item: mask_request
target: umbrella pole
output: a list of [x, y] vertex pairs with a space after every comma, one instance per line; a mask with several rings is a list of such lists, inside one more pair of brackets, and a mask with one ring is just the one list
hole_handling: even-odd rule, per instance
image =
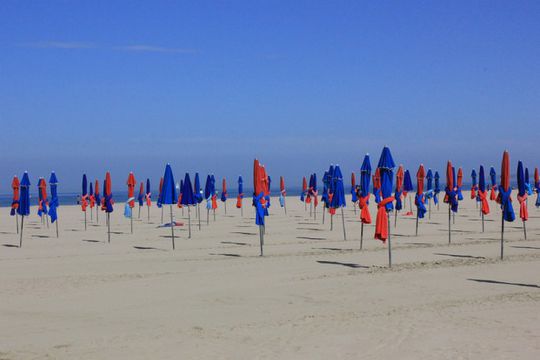
[[501, 236], [500, 253], [500, 259], [503, 260], [504, 250], [504, 207], [503, 205], [502, 213], [501, 232]]
[[312, 211], [313, 205], [310, 201], [310, 219], [312, 216]]
[[363, 246], [363, 242], [364, 226], [364, 222], [361, 222], [361, 229], [360, 246], [360, 250], [362, 250]]
[[188, 238], [191, 238], [191, 221], [190, 212], [190, 208], [188, 205], [188, 234], [189, 234]]
[[214, 208], [213, 210], [213, 219], [215, 222], [216, 218], [216, 213]]
[[241, 203], [240, 206], [241, 204], [240, 209], [241, 213], [241, 217], [243, 217], [243, 206], [242, 201], [241, 199]]
[[224, 212], [226, 216], [227, 214], [227, 203], [225, 200], [224, 205]]
[[201, 223], [200, 208], [200, 204], [197, 204], [198, 220], [198, 225], [200, 231], [201, 229]]
[[331, 225], [330, 229], [332, 232], [333, 228], [333, 214], [331, 214]]
[[524, 239], [527, 240], [527, 235], [526, 226], [526, 222], [522, 220], [523, 226], [524, 235]]
[[410, 211], [412, 214], [412, 196], [409, 196]]
[[149, 223], [150, 220], [150, 208], [151, 207], [147, 206], [147, 219]]
[[110, 243], [110, 213], [107, 213], [107, 218], [108, 234], [108, 243]]
[[97, 205], [96, 208], [96, 223], [99, 223], [99, 210]]
[[172, 203], [170, 206], [170, 221], [171, 229], [172, 243], [172, 247], [174, 251], [175, 249], [175, 241], [174, 228], [175, 224], [173, 221], [173, 216]]
[[93, 209], [92, 208], [90, 209], [91, 221], [93, 221]]
[[307, 203], [305, 201], [304, 199], [305, 211], [307, 211]]
[[56, 228], [56, 232], [57, 238], [59, 237], [58, 222], [58, 220], [55, 221]]
[[131, 234], [133, 234], [133, 214], [131, 211], [130, 220], [130, 226]]
[[418, 236], [418, 225], [419, 219], [418, 212], [417, 210], [416, 217], [416, 225], [415, 236]]
[[47, 227], [49, 230], [49, 218], [48, 214], [46, 216], [45, 214], [46, 217], [46, 221]]
[[263, 225], [259, 225], [260, 244], [260, 255], [262, 258], [263, 254], [264, 236], [264, 227]]
[[316, 214], [317, 208], [315, 205], [314, 210], [314, 219], [316, 222]]
[[84, 222], [85, 232], [87, 229], [87, 215], [85, 210], [84, 212]]
[[390, 224], [390, 217], [388, 217], [388, 246], [389, 264], [389, 268], [393, 267], [392, 266], [392, 258], [391, 245], [391, 241]]
[[16, 221], [17, 235], [19, 232], [19, 226], [18, 215], [17, 212], [15, 215]]
[[428, 198], [428, 218], [430, 221], [431, 217], [431, 202]]
[[21, 218], [21, 222], [20, 239], [20, 243], [19, 248], [22, 248], [22, 244], [23, 232], [24, 215], [22, 215]]
[[398, 212], [396, 209], [395, 213], [394, 226], [396, 229], [397, 225], [397, 220]]
[[482, 234], [484, 231], [484, 216], [483, 211], [481, 216], [482, 220]]
[[163, 209], [163, 205], [161, 208], [161, 224], [163, 224], [163, 211], [164, 213]]
[[341, 209], [342, 221], [343, 231], [344, 239], [346, 242], [346, 232], [344, 216], [344, 211], [342, 206]]
[[356, 202], [354, 202], [353, 205], [354, 214], [356, 215]]
[[139, 205], [138, 210], [138, 219], [140, 219], [141, 207], [141, 205]]
[[287, 213], [286, 200], [284, 196], [284, 208], [285, 216]]
[[207, 207], [207, 225], [209, 225], [209, 210]]
[[451, 243], [451, 206], [449, 203], [448, 212], [448, 245], [452, 244]]
[[455, 224], [455, 213], [452, 213], [452, 216], [453, 224]]

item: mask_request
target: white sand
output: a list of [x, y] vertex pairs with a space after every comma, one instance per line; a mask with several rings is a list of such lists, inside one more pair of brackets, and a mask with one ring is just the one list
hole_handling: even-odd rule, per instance
[[[329, 232], [329, 217], [322, 226], [320, 209], [315, 222], [297, 199], [289, 197], [287, 217], [275, 199], [267, 223], [265, 257], [259, 258], [258, 229], [254, 224], [252, 207], [246, 206], [243, 219], [230, 199], [226, 218], [221, 203], [216, 222], [206, 225], [206, 210], [202, 210], [204, 222], [201, 232], [193, 225], [193, 238], [188, 240], [186, 228], [177, 228], [176, 251], [171, 251], [170, 229], [157, 229], [160, 211], [154, 206], [150, 225], [143, 219], [135, 221], [135, 235], [129, 234], [129, 221], [122, 216], [122, 204], [117, 204], [113, 216], [112, 243], [107, 245], [104, 214], [100, 214], [100, 225], [90, 222], [85, 233], [80, 207], [60, 207], [60, 238], [56, 239], [54, 229], [42, 225], [35, 214], [28, 221], [22, 249], [5, 245], [18, 245], [13, 218], [3, 209], [0, 218], [0, 359], [187, 359], [216, 358], [243, 359], [271, 358], [318, 359], [540, 359], [540, 211], [531, 205], [527, 241], [523, 240], [520, 220], [507, 225], [506, 260], [499, 262], [500, 211], [491, 202], [492, 212], [486, 219], [486, 233], [481, 233], [478, 213], [472, 200], [463, 200], [456, 221], [452, 246], [447, 245], [447, 208], [445, 204], [428, 219], [420, 220], [420, 236], [414, 237], [414, 217], [399, 216], [392, 243], [394, 267], [388, 271], [386, 246], [373, 238], [373, 225], [365, 227], [364, 251], [358, 251], [360, 224], [349, 203], [345, 212], [348, 240], [342, 240], [341, 216], [334, 219], [334, 230]], [[174, 208], [178, 220], [182, 210]]]

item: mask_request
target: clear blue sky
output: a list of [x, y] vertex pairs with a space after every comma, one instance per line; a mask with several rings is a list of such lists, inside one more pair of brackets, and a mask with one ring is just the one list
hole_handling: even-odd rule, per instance
[[0, 193], [7, 192], [11, 176], [28, 169], [33, 179], [54, 169], [63, 181], [64, 190], [78, 190], [81, 172], [102, 179], [106, 169], [112, 169], [115, 188], [122, 187], [131, 169], [138, 179], [161, 176], [166, 162], [172, 163], [177, 179], [186, 171], [214, 172], [218, 178], [250, 174], [253, 156], [259, 157], [276, 179], [281, 173], [298, 183], [301, 175], [326, 168], [330, 162], [341, 164], [345, 172], [359, 169], [365, 151], [377, 158], [383, 145], [390, 145], [397, 163], [416, 168], [420, 162], [440, 171], [449, 157], [467, 170], [480, 164], [499, 166], [502, 150], [509, 148], [514, 166], [519, 157], [530, 167], [539, 165], [538, 129], [540, 122], [540, 1], [112, 1], [23, 1], [5, 0], [0, 2]]

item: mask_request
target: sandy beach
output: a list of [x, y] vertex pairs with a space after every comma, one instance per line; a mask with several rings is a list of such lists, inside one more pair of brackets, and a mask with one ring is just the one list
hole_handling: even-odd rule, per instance
[[[452, 245], [447, 244], [447, 204], [432, 208], [431, 219], [420, 220], [419, 235], [415, 236], [415, 217], [399, 214], [396, 228], [392, 227], [393, 269], [387, 269], [387, 246], [373, 238], [374, 225], [365, 226], [364, 250], [359, 250], [360, 227], [359, 216], [348, 201], [345, 211], [347, 242], [343, 238], [340, 213], [335, 218], [332, 232], [328, 214], [323, 225], [320, 207], [315, 221], [297, 197], [288, 197], [286, 216], [275, 198], [267, 222], [264, 258], [259, 257], [259, 237], [249, 199], [245, 199], [244, 217], [234, 206], [234, 199], [229, 200], [227, 216], [220, 201], [216, 217], [206, 224], [206, 209], [201, 209], [203, 229], [199, 232], [194, 210], [192, 214], [193, 237], [187, 240], [187, 226], [177, 227], [176, 251], [171, 251], [170, 228], [158, 228], [161, 211], [154, 206], [148, 223], [144, 207], [139, 220], [135, 209], [134, 234], [130, 234], [130, 221], [123, 217], [123, 203], [117, 203], [113, 214], [111, 244], [107, 243], [104, 213], [100, 213], [99, 224], [88, 215], [88, 231], [84, 231], [83, 214], [78, 206], [59, 207], [60, 236], [57, 240], [54, 228], [41, 224], [34, 206], [26, 225], [23, 247], [19, 250], [14, 218], [3, 208], [0, 229], [0, 359], [328, 359], [540, 359], [540, 212], [530, 200], [530, 219], [527, 224], [528, 240], [524, 240], [520, 219], [506, 226], [505, 261], [499, 261], [500, 210], [490, 201], [491, 214], [486, 217], [485, 230], [482, 234], [479, 211], [466, 193], [455, 221]], [[187, 222], [187, 209], [174, 208], [176, 220]], [[371, 212], [375, 220], [375, 208], [372, 201]]]

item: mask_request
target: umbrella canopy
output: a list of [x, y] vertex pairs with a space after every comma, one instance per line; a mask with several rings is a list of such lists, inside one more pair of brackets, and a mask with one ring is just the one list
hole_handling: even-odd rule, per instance
[[177, 200], [176, 188], [174, 178], [170, 164], [167, 164], [165, 170], [163, 178], [162, 197], [162, 204], [175, 204]]
[[404, 174], [404, 170], [403, 165], [399, 165], [398, 169], [396, 173], [396, 182], [395, 193], [394, 195], [396, 203], [395, 207], [397, 211], [402, 210], [403, 206], [401, 197], [402, 197], [403, 188]]
[[351, 191], [350, 189], [351, 195], [351, 200], [354, 204], [355, 203], [358, 201], [357, 195], [356, 182], [356, 177], [354, 172], [352, 172], [351, 175]]
[[454, 180], [455, 176], [454, 169], [450, 160], [447, 163], [446, 176], [446, 186], [445, 193], [446, 191], [444, 202], [449, 204], [453, 212], [457, 212], [459, 203], [457, 197], [457, 191]]
[[197, 201], [194, 195], [193, 188], [190, 178], [189, 173], [186, 173], [184, 178], [182, 191], [181, 204], [184, 206], [193, 206], [197, 204]]
[[140, 182], [139, 192], [138, 194], [138, 198], [137, 198], [139, 206], [143, 206], [144, 204], [145, 193], [144, 190], [144, 183], [142, 182]]
[[527, 168], [525, 168], [525, 184], [527, 195], [529, 196], [533, 195], [533, 187], [531, 183], [530, 182], [529, 169]]
[[371, 224], [371, 215], [369, 209], [369, 199], [370, 193], [369, 191], [370, 187], [371, 173], [372, 169], [369, 154], [365, 154], [360, 170], [360, 193], [359, 202], [360, 214], [361, 222], [365, 224]]
[[323, 175], [322, 181], [323, 183], [323, 189], [321, 197], [321, 201], [322, 201], [324, 205], [322, 206], [328, 208], [329, 206], [328, 186], [329, 182], [328, 175], [328, 171], [325, 171]]
[[95, 200], [99, 207], [99, 204], [101, 204], [101, 200], [99, 188], [99, 184], [98, 180], [95, 180], [94, 190], [94, 194]]
[[509, 155], [508, 151], [504, 151], [501, 166], [500, 184], [499, 182], [497, 201], [500, 204], [503, 211], [503, 218], [505, 221], [512, 222], [515, 220], [515, 214], [512, 205], [511, 195], [510, 178], [510, 162]]
[[161, 208], [162, 206], [163, 185], [164, 179], [163, 177], [160, 178], [159, 189], [157, 202], [156, 204], [158, 208]]
[[23, 175], [22, 179], [20, 183], [20, 194], [19, 205], [17, 209], [17, 213], [22, 216], [28, 216], [30, 213], [30, 196], [29, 192], [30, 182], [29, 177], [27, 172], [25, 171]]
[[126, 183], [128, 188], [128, 203], [130, 208], [133, 208], [135, 204], [135, 199], [134, 194], [136, 183], [136, 181], [133, 173], [131, 172], [130, 172]]
[[490, 172], [491, 190], [490, 195], [490, 199], [492, 200], [496, 200], [496, 192], [497, 188], [496, 177], [496, 172], [494, 167], [491, 167]]
[[82, 181], [82, 188], [81, 205], [82, 211], [86, 211], [86, 209], [88, 205], [88, 185], [87, 178], [86, 174], [83, 174]]
[[345, 195], [342, 172], [341, 171], [339, 165], [336, 165], [334, 169], [333, 180], [332, 178], [334, 192], [333, 193], [331, 204], [330, 206], [335, 209], [342, 207], [346, 207]]
[[256, 212], [256, 224], [261, 226], [265, 226], [266, 205], [265, 193], [267, 192], [267, 182], [266, 173], [263, 167], [260, 165], [259, 160], [255, 159], [253, 167], [253, 187], [254, 191], [253, 196], [253, 206], [255, 206]]
[[520, 218], [524, 221], [528, 221], [528, 210], [526, 201], [528, 196], [526, 187], [524, 169], [522, 161], [518, 162], [517, 172], [518, 194], [517, 198], [520, 206]]
[[280, 189], [281, 195], [285, 196], [286, 194], [285, 181], [283, 176], [280, 176]]
[[381, 193], [382, 198], [378, 205], [378, 208], [376, 221], [375, 238], [385, 242], [388, 237], [389, 232], [388, 225], [388, 212], [393, 210], [393, 203], [394, 198], [392, 195], [393, 171], [395, 164], [389, 148], [385, 146], [382, 151], [377, 167], [380, 173]]
[[196, 171], [194, 181], [194, 186], [193, 193], [197, 203], [201, 203], [203, 199], [203, 195], [201, 192], [200, 180], [198, 171], [197, 173]]
[[423, 218], [427, 210], [425, 206], [424, 191], [425, 169], [423, 165], [421, 164], [417, 172], [417, 191], [415, 197], [415, 204], [417, 207], [417, 212], [418, 218]]
[[463, 200], [462, 190], [463, 178], [463, 172], [461, 166], [458, 170], [457, 175], [457, 185], [456, 183], [457, 188], [457, 192], [458, 200]]
[[211, 197], [213, 193], [212, 188], [212, 183], [211, 176], [209, 175], [207, 175], [204, 192], [204, 196], [206, 200], [207, 199]]
[[243, 207], [242, 206], [242, 200], [244, 195], [243, 188], [243, 180], [242, 176], [239, 176], [237, 181], [238, 185], [238, 191], [236, 207], [239, 208]]
[[412, 179], [409, 170], [405, 170], [404, 176], [403, 189], [404, 196], [405, 195], [409, 192], [413, 191], [414, 189], [412, 182]]
[[228, 199], [227, 198], [228, 194], [227, 193], [226, 179], [224, 177], [222, 180], [222, 184], [221, 201], [224, 202]]
[[146, 192], [145, 197], [147, 206], [150, 207], [151, 205], [151, 184], [149, 178], [147, 178], [146, 183]]
[[300, 199], [303, 203], [305, 200], [305, 196], [307, 195], [307, 191], [308, 187], [306, 177], [304, 176], [302, 180], [302, 190], [300, 198]]
[[106, 174], [103, 188], [104, 206], [101, 208], [107, 213], [112, 213], [113, 211], [113, 202], [114, 204], [112, 197], [113, 197], [112, 190], [112, 182], [110, 172], [106, 172]]
[[540, 176], [539, 169], [537, 168], [535, 168], [534, 177], [536, 193], [537, 193], [537, 197], [535, 205], [536, 207], [540, 207]]
[[47, 204], [48, 206], [47, 194], [46, 189], [47, 187], [45, 179], [41, 177], [38, 181], [38, 215], [40, 216], [48, 214], [48, 213]]
[[53, 223], [57, 220], [58, 216], [57, 215], [57, 209], [59, 206], [59, 201], [57, 191], [58, 180], [56, 175], [54, 171], [50, 174], [49, 180], [49, 184], [51, 196], [51, 199], [49, 205], [49, 216], [50, 214], [51, 222]]
[[372, 175], [373, 185], [373, 193], [375, 197], [375, 203], [379, 203], [381, 199], [381, 183], [380, 170], [381, 169], [377, 168], [376, 169], [373, 176]]
[[425, 195], [429, 198], [431, 198], [433, 190], [433, 173], [431, 169], [428, 169], [427, 173], [426, 174], [426, 193], [429, 193], [429, 195], [427, 194]]
[[487, 190], [485, 178], [485, 171], [483, 165], [481, 165], [479, 169], [478, 190], [478, 198], [481, 203], [482, 208], [481, 209], [483, 214], [485, 215], [489, 214], [490, 210], [487, 198]]
[[11, 185], [13, 192], [12, 202], [10, 215], [13, 216], [15, 215], [19, 206], [20, 198], [20, 184], [19, 180], [17, 176], [14, 176]]
[[440, 176], [437, 170], [434, 175], [434, 190], [433, 195], [434, 203], [437, 204], [438, 204], [439, 200], [438, 199], [438, 195], [440, 192]]
[[471, 173], [472, 186], [471, 187], [471, 193], [470, 195], [471, 199], [475, 199], [476, 197], [476, 192], [478, 188], [477, 185], [477, 175], [475, 169], [473, 169]]

